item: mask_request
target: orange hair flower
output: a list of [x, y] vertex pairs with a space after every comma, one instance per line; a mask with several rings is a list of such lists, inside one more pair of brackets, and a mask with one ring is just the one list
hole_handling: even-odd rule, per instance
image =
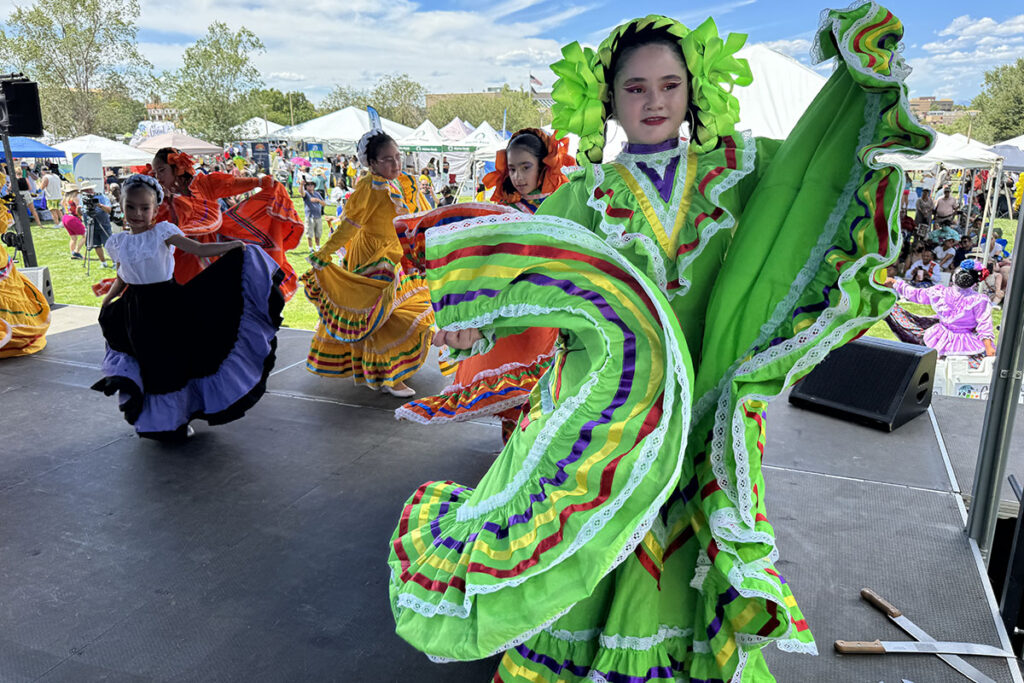
[[191, 175], [195, 175], [195, 160], [188, 154], [180, 151], [176, 151], [168, 155], [168, 163], [174, 171], [175, 176]]
[[[575, 162], [568, 151], [568, 138], [560, 139], [539, 129], [527, 128], [516, 132], [511, 139], [525, 133], [531, 133], [537, 136], [544, 144], [547, 150], [547, 156], [542, 160], [541, 181], [538, 193], [543, 196], [549, 195], [568, 180], [561, 168], [576, 166]], [[486, 187], [495, 189], [490, 200], [496, 203], [510, 204], [520, 201], [523, 197], [516, 191], [506, 192], [504, 188], [505, 181], [508, 177], [507, 158], [506, 150], [501, 150], [496, 154], [495, 165], [496, 170], [486, 175], [483, 180]]]

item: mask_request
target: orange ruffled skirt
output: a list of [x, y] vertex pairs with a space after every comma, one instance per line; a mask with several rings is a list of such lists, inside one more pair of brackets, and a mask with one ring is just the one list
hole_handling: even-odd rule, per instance
[[[296, 248], [300, 243], [304, 227], [284, 186], [276, 182], [270, 189], [264, 189], [221, 214], [219, 226], [214, 222], [198, 220], [193, 222], [205, 226], [197, 229], [187, 227], [192, 221], [182, 218], [181, 200], [187, 200], [192, 213], [207, 213], [220, 210], [216, 202], [192, 197], [175, 197], [175, 207], [184, 225], [179, 225], [186, 235], [201, 242], [239, 240], [259, 246], [281, 267], [285, 275], [280, 288], [287, 302], [298, 288], [297, 274], [286, 258], [286, 252]], [[187, 282], [209, 265], [212, 259], [202, 258], [177, 250], [175, 254], [175, 279], [181, 284]]]
[[469, 420], [485, 416], [497, 415], [505, 421], [517, 421], [522, 406], [528, 402], [531, 392], [551, 364], [558, 335], [557, 328], [531, 328], [521, 333], [499, 339], [489, 352], [460, 361], [457, 368], [454, 383], [438, 395], [408, 402], [396, 411], [396, 417], [426, 424]]

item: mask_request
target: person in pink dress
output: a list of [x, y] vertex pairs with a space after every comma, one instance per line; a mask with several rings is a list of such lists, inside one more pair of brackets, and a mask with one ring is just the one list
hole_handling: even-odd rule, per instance
[[995, 355], [992, 303], [974, 288], [988, 274], [981, 264], [973, 260], [964, 260], [952, 277], [950, 286], [937, 285], [926, 289], [919, 289], [900, 279], [889, 277], [885, 285], [892, 288], [907, 301], [931, 306], [938, 316], [934, 317], [917, 316], [896, 305], [885, 321], [901, 341], [936, 348], [940, 357], [966, 356], [979, 363], [982, 357]]

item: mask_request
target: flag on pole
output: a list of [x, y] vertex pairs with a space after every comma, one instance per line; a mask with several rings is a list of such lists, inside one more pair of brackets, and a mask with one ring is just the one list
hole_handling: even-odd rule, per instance
[[530, 81], [532, 85], [542, 86], [544, 84], [532, 74], [530, 74]]

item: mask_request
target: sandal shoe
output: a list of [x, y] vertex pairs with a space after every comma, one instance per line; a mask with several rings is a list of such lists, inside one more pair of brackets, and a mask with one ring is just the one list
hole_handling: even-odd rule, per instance
[[386, 393], [399, 398], [408, 398], [413, 396], [416, 394], [415, 390], [408, 386], [404, 389], [398, 390], [390, 386], [383, 386], [381, 390]]

